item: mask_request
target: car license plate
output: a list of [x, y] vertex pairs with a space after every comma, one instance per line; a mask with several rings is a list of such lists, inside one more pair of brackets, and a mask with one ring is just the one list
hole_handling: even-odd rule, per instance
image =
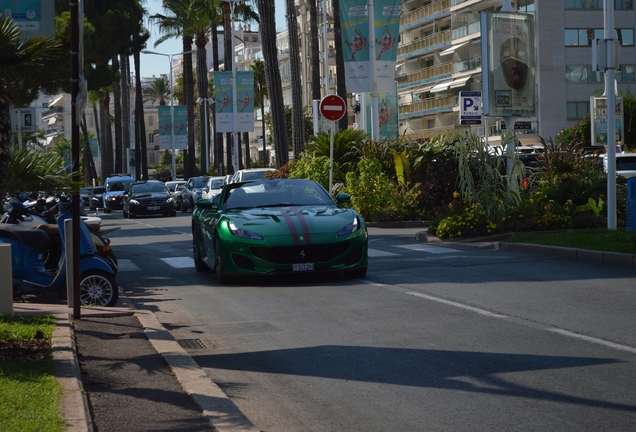
[[293, 264], [293, 271], [310, 271], [314, 270], [314, 263], [303, 263], [299, 264]]
[[148, 206], [147, 209], [149, 211], [158, 210], [161, 208], [158, 206]]

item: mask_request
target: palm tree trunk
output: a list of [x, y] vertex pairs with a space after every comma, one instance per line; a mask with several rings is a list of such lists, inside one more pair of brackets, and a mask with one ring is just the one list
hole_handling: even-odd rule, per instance
[[287, 21], [288, 29], [290, 52], [290, 60], [292, 87], [292, 138], [294, 154], [294, 159], [299, 159], [301, 153], [304, 149], [304, 112], [302, 100], [302, 84], [300, 71], [302, 66], [300, 62], [299, 31], [295, 9], [294, 0], [286, 0]]
[[[103, 138], [101, 134], [101, 130], [100, 125], [101, 119], [99, 114], [98, 109], [96, 104], [93, 104], [92, 106], [95, 122], [96, 136], [98, 140], [98, 148], [100, 152], [100, 161], [103, 160], [102, 149], [101, 143], [103, 142]], [[98, 179], [97, 174], [96, 172], [95, 179]], [[100, 172], [101, 170], [101, 165], [100, 167]]]
[[205, 101], [199, 107], [201, 134], [200, 144], [201, 152], [200, 162], [202, 174], [208, 174], [205, 169], [208, 165], [209, 149], [208, 136], [209, 138], [208, 128], [209, 120], [208, 116], [209, 106], [207, 102], [208, 94], [208, 82], [207, 59], [207, 55], [205, 47], [207, 44], [207, 38], [200, 42], [197, 38], [197, 49], [196, 53], [197, 63], [197, 86], [199, 97]]
[[[122, 116], [122, 157], [123, 163], [126, 168], [128, 167], [127, 161], [128, 149], [131, 148], [130, 135], [130, 99], [129, 66], [129, 57], [124, 54], [120, 55], [121, 71], [121, 84]], [[136, 162], [139, 159], [135, 159]]]
[[250, 133], [247, 132], [243, 133], [243, 139], [245, 143], [245, 156], [244, 160], [245, 160], [244, 164], [245, 168], [250, 168], [250, 149], [249, 134]]
[[321, 100], [320, 73], [319, 40], [318, 39], [318, 21], [316, 0], [309, 0], [310, 18], [311, 51], [311, 62], [312, 66], [311, 71], [312, 93], [312, 100]]
[[[183, 72], [184, 94], [184, 100], [187, 110], [187, 150], [184, 159], [184, 172], [185, 178], [196, 176], [195, 140], [194, 137], [194, 87], [192, 78], [193, 74], [192, 65], [192, 53], [183, 54]], [[183, 41], [183, 52], [192, 51], [192, 36], [184, 36]]]
[[110, 92], [105, 88], [103, 102], [100, 108], [102, 112], [103, 138], [101, 151], [102, 157], [102, 185], [105, 179], [113, 172], [113, 154], [112, 131], [110, 119]]
[[90, 140], [86, 123], [86, 117], [85, 113], [82, 113], [82, 121], [80, 125], [84, 136], [84, 142], [85, 146], [84, 151], [84, 179], [86, 185], [92, 185], [93, 179], [96, 179], [96, 171], [92, 151], [90, 145]]
[[271, 107], [272, 128], [276, 158], [276, 167], [280, 167], [288, 163], [288, 156], [287, 135], [285, 121], [285, 114], [279, 65], [277, 59], [276, 33], [275, 12], [275, 3], [270, 0], [257, 0], [258, 11], [261, 18], [260, 28], [264, 61], [266, 66], [266, 79]]
[[148, 180], [147, 148], [145, 124], [144, 118], [143, 99], [141, 84], [140, 69], [140, 52], [136, 51], [133, 56], [135, 69], [135, 137], [135, 157], [138, 162], [139, 160], [137, 173], [140, 179]]
[[[122, 160], [122, 156], [123, 152], [122, 147], [122, 131], [120, 126], [122, 121], [121, 106], [121, 89], [119, 80], [113, 83], [114, 112], [115, 130], [115, 164], [114, 168], [117, 173], [121, 173], [125, 172], [124, 164]], [[113, 70], [120, 70], [118, 56], [113, 56]]]
[[[224, 2], [224, 13], [223, 17], [224, 33], [224, 71], [232, 71], [232, 61], [234, 54], [234, 42], [231, 38], [232, 30], [231, 10], [229, 2]], [[233, 137], [231, 133], [226, 133], [227, 170], [228, 174], [233, 174], [238, 167], [234, 167], [232, 163]], [[237, 103], [233, 99], [232, 103]]]
[[0, 177], [0, 197], [4, 198], [6, 192], [6, 175], [3, 174], [7, 173], [10, 160], [10, 152], [12, 133], [11, 134], [10, 111], [10, 93], [3, 79], [0, 78], [0, 173], [3, 173]]
[[[217, 169], [218, 175], [224, 174], [223, 167], [223, 133], [216, 133], [216, 109], [212, 109], [212, 127], [214, 139], [214, 165]], [[220, 61], [219, 62], [218, 43], [218, 32], [216, 23], [213, 22], [211, 26], [212, 28], [212, 44], [213, 66], [214, 71], [219, 71]]]

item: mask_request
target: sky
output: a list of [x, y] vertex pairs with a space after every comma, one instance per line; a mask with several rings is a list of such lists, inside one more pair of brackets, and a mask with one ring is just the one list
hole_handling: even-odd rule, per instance
[[[169, 74], [169, 58], [166, 56], [146, 54], [141, 54], [141, 77], [147, 77], [158, 76], [161, 74]], [[152, 25], [146, 24], [150, 32], [151, 36], [146, 49], [167, 54], [174, 54], [182, 51], [182, 44], [181, 40], [172, 39], [164, 42], [155, 48], [154, 43], [160, 36], [156, 25]], [[286, 29], [285, 18], [285, 0], [275, 0], [276, 20], [278, 30]], [[164, 12], [161, 6], [163, 0], [147, 0], [144, 5], [150, 15]], [[256, 8], [256, 3], [252, 1], [253, 7]]]

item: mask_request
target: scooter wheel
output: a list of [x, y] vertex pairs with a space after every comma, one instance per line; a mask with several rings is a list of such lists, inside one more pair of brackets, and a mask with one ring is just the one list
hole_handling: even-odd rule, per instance
[[98, 306], [113, 307], [117, 302], [119, 293], [117, 284], [113, 276], [103, 271], [92, 269], [81, 274], [80, 281], [80, 301], [82, 306]]

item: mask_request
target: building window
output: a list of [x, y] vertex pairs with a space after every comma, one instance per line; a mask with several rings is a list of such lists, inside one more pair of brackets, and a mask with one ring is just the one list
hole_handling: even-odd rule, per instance
[[[602, 10], [604, 5], [604, 0], [565, 0], [565, 9], [591, 10]], [[614, 4], [615, 10], [629, 10], [633, 9], [633, 0], [614, 0]]]
[[616, 77], [617, 82], [635, 82], [635, 69], [634, 65], [621, 65], [621, 70], [616, 72], [615, 79]]
[[153, 115], [149, 115], [147, 119], [148, 126], [150, 127], [154, 126], [154, 117]]
[[[565, 42], [566, 46], [591, 46], [594, 39], [604, 39], [604, 29], [594, 29], [588, 28], [590, 29], [565, 29]], [[622, 46], [634, 46], [634, 29], [630, 28], [623, 29], [615, 29], [615, 36], [620, 42]]]
[[566, 65], [566, 83], [604, 83], [604, 73], [599, 71], [595, 72], [591, 70], [591, 65]]
[[567, 102], [567, 120], [579, 120], [584, 118], [588, 115], [589, 111], [589, 102]]
[[148, 136], [148, 143], [150, 144], [154, 144], [154, 138], [155, 134], [153, 133], [149, 133]]

